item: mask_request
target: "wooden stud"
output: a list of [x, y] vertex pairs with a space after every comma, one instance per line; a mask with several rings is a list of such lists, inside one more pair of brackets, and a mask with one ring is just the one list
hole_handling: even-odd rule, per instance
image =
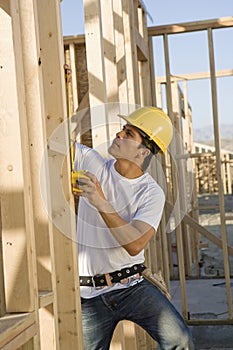
[[[48, 145], [49, 178], [51, 195], [51, 212], [48, 213], [53, 225], [53, 240], [54, 262], [56, 269], [55, 274], [57, 302], [59, 326], [59, 345], [61, 350], [71, 348], [75, 346], [79, 349], [83, 349], [81, 310], [79, 291], [77, 256], [76, 229], [76, 221], [73, 197], [71, 191], [70, 177], [69, 140], [65, 88], [65, 76], [63, 68], [64, 64], [63, 45], [63, 40], [61, 30], [60, 5], [60, 1], [48, 2], [44, 0], [37, 4], [38, 17], [39, 21], [39, 33], [41, 53], [41, 66], [43, 79], [44, 103], [46, 130]], [[45, 15], [49, 13], [49, 20]]]
[[[178, 190], [177, 185], [177, 179], [175, 175], [175, 171], [174, 167], [172, 173], [173, 193], [173, 197], [175, 202], [174, 205], [175, 228], [177, 241], [178, 259], [179, 273], [181, 289], [182, 301], [182, 312], [185, 319], [188, 319], [187, 300], [185, 285], [185, 279], [184, 260], [184, 256], [182, 240], [182, 232], [180, 222], [181, 224], [180, 209], [180, 204], [178, 195], [177, 190]], [[170, 77], [170, 63], [169, 56], [168, 39], [167, 35], [164, 35], [164, 43], [165, 59], [167, 82], [166, 90], [167, 92], [167, 105], [168, 113], [174, 125], [174, 120], [172, 102], [172, 95]], [[175, 141], [172, 141], [172, 149], [176, 152], [176, 148]], [[172, 163], [171, 163], [173, 168], [173, 161]]]
[[74, 43], [70, 43], [69, 45], [70, 61], [71, 74], [72, 84], [72, 89], [73, 107], [73, 111], [76, 111], [78, 107], [78, 98], [77, 81], [76, 72], [75, 55], [75, 45]]
[[7, 314], [3, 317], [0, 318], [0, 346], [1, 350], [10, 350], [19, 349], [19, 347], [23, 345], [36, 335], [37, 331], [36, 318], [35, 313], [25, 313], [21, 314]]
[[[122, 5], [122, 1], [113, 1], [113, 14], [115, 34], [115, 42], [116, 58], [117, 74], [118, 86], [119, 102], [126, 104], [128, 101], [128, 84], [126, 68], [126, 61], [125, 40], [124, 31], [123, 18]], [[124, 113], [124, 111], [121, 112]]]
[[139, 78], [137, 66], [138, 64], [136, 43], [135, 42], [135, 22], [133, 0], [122, 0], [123, 22], [124, 29], [125, 47], [126, 71], [127, 80], [128, 84], [128, 103], [131, 105], [141, 104], [140, 98], [139, 85]]
[[221, 169], [221, 150], [219, 129], [218, 120], [217, 92], [215, 69], [214, 51], [213, 44], [212, 29], [208, 29], [208, 34], [209, 56], [210, 65], [211, 81], [212, 102], [213, 110], [213, 115], [214, 133], [215, 139], [216, 161], [216, 167], [218, 184], [219, 204], [220, 209], [221, 229], [222, 240], [223, 244], [222, 247], [224, 255], [224, 267], [225, 273], [226, 287], [228, 310], [229, 318], [231, 319], [233, 318], [232, 309], [232, 298], [231, 294], [230, 273], [228, 253], [227, 244], [228, 246], [227, 238], [227, 234], [225, 220], [224, 194], [223, 187]]
[[[1, 51], [4, 49], [1, 74], [2, 75], [1, 94], [4, 108], [2, 112], [2, 144], [0, 150], [1, 165], [0, 166], [2, 230], [5, 286], [6, 302], [6, 308], [8, 312], [31, 311], [35, 310], [35, 291], [37, 288], [35, 258], [35, 244], [33, 236], [34, 232], [31, 187], [30, 164], [29, 158], [27, 124], [26, 119], [24, 83], [22, 60], [20, 23], [18, 7], [17, 1], [10, 3], [12, 19], [1, 8], [1, 29], [5, 32], [1, 41]], [[12, 41], [12, 35], [11, 24], [13, 28], [14, 48]], [[14, 54], [18, 53], [16, 62]]]

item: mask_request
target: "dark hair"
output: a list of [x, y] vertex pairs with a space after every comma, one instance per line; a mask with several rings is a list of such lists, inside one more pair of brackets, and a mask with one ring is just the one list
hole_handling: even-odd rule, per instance
[[141, 134], [142, 138], [142, 142], [141, 143], [142, 147], [144, 147], [150, 150], [150, 152], [148, 156], [144, 159], [142, 166], [142, 170], [145, 171], [149, 165], [151, 160], [154, 154], [155, 156], [160, 150], [159, 146], [153, 141], [148, 138], [147, 136], [142, 136]]
[[154, 141], [149, 139], [147, 136], [143, 136], [141, 135], [142, 136], [142, 140], [141, 144], [150, 150], [153, 155], [157, 154], [161, 149], [160, 148]]

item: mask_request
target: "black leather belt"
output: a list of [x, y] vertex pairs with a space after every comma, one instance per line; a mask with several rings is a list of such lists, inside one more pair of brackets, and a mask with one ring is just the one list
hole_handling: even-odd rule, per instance
[[123, 280], [129, 277], [134, 275], [139, 274], [146, 268], [146, 266], [142, 264], [137, 264], [130, 267], [124, 268], [120, 270], [109, 273], [99, 275], [91, 276], [80, 276], [79, 278], [80, 282], [80, 286], [98, 287], [107, 286], [111, 286], [115, 283], [121, 282]]

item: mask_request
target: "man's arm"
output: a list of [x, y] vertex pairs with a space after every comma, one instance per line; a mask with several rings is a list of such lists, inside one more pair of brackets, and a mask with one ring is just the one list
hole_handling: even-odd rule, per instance
[[136, 220], [130, 223], [122, 219], [112, 206], [107, 200], [104, 195], [101, 187], [98, 181], [94, 175], [88, 172], [86, 174], [90, 180], [82, 179], [82, 185], [79, 186], [82, 191], [84, 191], [75, 195], [80, 196], [87, 198], [92, 205], [96, 207], [110, 231], [114, 237], [125, 250], [132, 256], [134, 256], [141, 252], [155, 233], [155, 229], [148, 224], [142, 221]]

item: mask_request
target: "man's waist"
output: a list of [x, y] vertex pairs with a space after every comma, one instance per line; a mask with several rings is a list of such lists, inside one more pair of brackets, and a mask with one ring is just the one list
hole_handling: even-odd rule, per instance
[[80, 286], [98, 287], [111, 286], [116, 283], [128, 283], [128, 278], [135, 276], [135, 278], [140, 278], [142, 272], [146, 267], [145, 265], [141, 264], [136, 264], [132, 266], [124, 268], [120, 270], [115, 271], [108, 273], [103, 274], [99, 274], [92, 276], [80, 276], [79, 278], [80, 282]]

